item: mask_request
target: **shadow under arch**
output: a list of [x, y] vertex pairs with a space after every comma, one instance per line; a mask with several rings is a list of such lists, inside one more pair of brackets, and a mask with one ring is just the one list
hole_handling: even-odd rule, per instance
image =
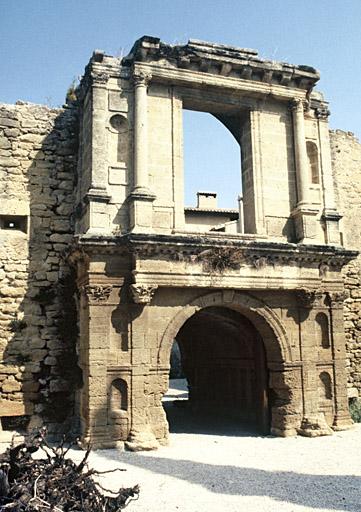
[[263, 301], [247, 292], [231, 290], [220, 290], [205, 293], [198, 297], [178, 311], [168, 324], [161, 339], [158, 354], [158, 371], [168, 379], [171, 348], [174, 341], [185, 324], [207, 309], [222, 308], [235, 311], [249, 321], [262, 342], [265, 358], [254, 360], [256, 371], [256, 388], [260, 388], [253, 406], [257, 409], [256, 415], [260, 418], [258, 422], [260, 428], [263, 433], [271, 433], [282, 436], [295, 435], [300, 425], [301, 418], [299, 412], [302, 407], [302, 399], [297, 371], [292, 366], [291, 346], [284, 326], [274, 311]]
[[173, 342], [181, 328], [189, 318], [202, 309], [213, 306], [221, 306], [238, 311], [248, 319], [258, 331], [263, 340], [265, 348], [268, 364], [273, 363], [282, 363], [291, 361], [291, 354], [290, 345], [285, 328], [275, 313], [264, 302], [248, 293], [230, 290], [207, 293], [197, 298], [189, 304], [184, 306], [172, 319], [168, 325], [161, 339], [158, 354], [158, 364], [164, 366], [169, 366], [170, 355]]

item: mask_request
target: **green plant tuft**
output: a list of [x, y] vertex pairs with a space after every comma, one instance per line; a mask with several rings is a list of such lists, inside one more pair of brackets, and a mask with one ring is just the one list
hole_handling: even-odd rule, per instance
[[350, 403], [349, 407], [350, 413], [352, 420], [356, 423], [361, 423], [361, 399], [353, 399]]

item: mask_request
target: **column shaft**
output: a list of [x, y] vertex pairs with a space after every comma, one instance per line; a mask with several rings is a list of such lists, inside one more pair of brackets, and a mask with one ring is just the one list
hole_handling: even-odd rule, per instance
[[309, 170], [305, 138], [304, 115], [304, 109], [302, 100], [295, 100], [295, 101], [292, 107], [293, 117], [294, 139], [296, 166], [298, 197], [298, 205], [309, 204]]
[[148, 184], [148, 170], [147, 166], [148, 162], [148, 135], [147, 112], [147, 87], [145, 81], [141, 82], [139, 81], [135, 83], [134, 132], [134, 189], [147, 188]]
[[139, 73], [133, 75], [134, 85], [134, 183], [133, 194], [148, 196], [152, 195], [149, 190], [148, 185], [148, 113], [147, 90], [147, 86], [150, 79], [150, 76]]

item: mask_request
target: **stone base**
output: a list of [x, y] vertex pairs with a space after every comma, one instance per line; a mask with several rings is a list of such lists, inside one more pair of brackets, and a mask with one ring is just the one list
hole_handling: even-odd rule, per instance
[[333, 423], [332, 428], [334, 431], [338, 431], [347, 430], [353, 427], [354, 423], [349, 414], [345, 412], [345, 414], [336, 415]]
[[93, 436], [83, 436], [80, 441], [80, 447], [85, 450], [90, 445], [93, 450], [112, 449], [116, 449], [120, 451], [124, 451], [124, 441], [117, 440], [113, 440], [109, 439], [109, 436], [100, 436], [102, 435], [97, 436], [91, 435]]
[[317, 239], [317, 233], [318, 221], [316, 220], [317, 210], [305, 205], [298, 205], [296, 209], [292, 212], [292, 216], [294, 220], [295, 226], [295, 230], [297, 242], [305, 244], [309, 243], [314, 244], [321, 241]]
[[159, 443], [152, 432], [148, 430], [144, 430], [140, 431], [140, 430], [133, 429], [130, 433], [128, 439], [125, 443], [125, 447], [130, 451], [146, 451], [155, 450], [159, 448]]
[[272, 436], [273, 435], [279, 437], [293, 437], [297, 436], [297, 429], [293, 428], [285, 429], [281, 429], [273, 427], [272, 427], [270, 431]]
[[149, 232], [152, 228], [153, 208], [152, 204], [156, 197], [155, 195], [151, 193], [148, 189], [138, 188], [133, 191], [130, 196], [129, 210], [130, 224], [130, 228], [133, 233], [146, 231]]
[[298, 430], [298, 434], [303, 436], [310, 437], [315, 437], [329, 435], [333, 435], [333, 431], [327, 424], [323, 414], [318, 415], [313, 415], [304, 417], [302, 421], [301, 426]]

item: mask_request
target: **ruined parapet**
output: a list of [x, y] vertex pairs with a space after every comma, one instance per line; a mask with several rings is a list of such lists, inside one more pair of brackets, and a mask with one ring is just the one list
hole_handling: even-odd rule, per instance
[[45, 421], [53, 433], [60, 430], [62, 422], [72, 417], [75, 382], [77, 378], [75, 358], [76, 328], [76, 315], [73, 296], [74, 285], [69, 278], [71, 272], [63, 256], [73, 237], [73, 223], [74, 187], [76, 179], [77, 135], [77, 108], [51, 109], [43, 106], [18, 102], [17, 105], [0, 105], [0, 393], [0, 408], [1, 426], [3, 430], [36, 426]]

